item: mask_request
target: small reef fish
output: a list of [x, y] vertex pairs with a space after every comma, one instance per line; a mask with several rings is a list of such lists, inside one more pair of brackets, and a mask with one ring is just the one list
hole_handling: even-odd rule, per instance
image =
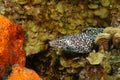
[[86, 30], [85, 28], [81, 34], [76, 34], [60, 37], [62, 38], [58, 38], [49, 42], [50, 46], [55, 47], [53, 48], [58, 48], [62, 49], [66, 51], [69, 51], [77, 53], [88, 53], [92, 51], [93, 50], [94, 42], [94, 41], [96, 37], [99, 33], [102, 33], [104, 28], [87, 28]]

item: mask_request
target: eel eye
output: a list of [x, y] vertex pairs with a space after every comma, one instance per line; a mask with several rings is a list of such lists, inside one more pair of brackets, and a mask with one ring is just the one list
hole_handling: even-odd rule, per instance
[[59, 43], [62, 43], [62, 40], [60, 40]]

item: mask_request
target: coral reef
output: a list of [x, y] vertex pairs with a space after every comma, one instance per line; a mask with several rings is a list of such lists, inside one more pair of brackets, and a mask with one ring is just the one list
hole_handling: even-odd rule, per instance
[[[108, 27], [103, 30], [103, 28], [98, 29], [94, 28], [87, 28], [82, 31], [84, 32], [80, 34], [68, 35], [70, 36], [65, 36], [61, 38], [50, 41], [50, 46], [52, 46], [58, 48], [62, 48], [63, 50], [67, 50], [71, 52], [75, 52], [76, 51], [78, 53], [85, 53], [84, 51], [81, 50], [85, 50], [87, 49], [85, 48], [80, 45], [83, 44], [85, 45], [83, 46], [87, 46], [88, 50], [90, 51], [86, 52], [87, 53], [89, 53], [88, 57], [86, 57], [86, 58], [91, 65], [94, 66], [92, 65], [97, 65], [101, 66], [101, 71], [103, 72], [101, 73], [105, 74], [101, 76], [100, 73], [96, 74], [102, 77], [98, 77], [101, 79], [106, 79], [106, 77], [111, 79], [112, 80], [111, 76], [108, 75], [108, 72], [109, 74], [111, 70], [110, 59], [110, 57], [112, 56], [108, 55], [113, 53], [107, 52], [113, 50], [114, 48], [119, 50], [120, 49], [119, 46], [120, 45], [119, 38], [120, 35], [119, 30], [120, 32], [119, 28], [109, 27]], [[75, 71], [76, 74], [76, 69], [75, 70], [73, 68], [76, 68], [76, 67], [71, 66], [73, 65], [77, 66], [74, 61], [74, 64], [73, 61], [64, 59], [65, 58], [60, 58], [60, 62], [63, 67], [67, 68], [72, 67], [72, 68], [73, 72], [70, 71], [72, 70], [67, 70], [68, 73], [74, 73], [74, 71]], [[98, 48], [98, 52], [97, 53], [94, 49], [93, 52], [91, 52], [92, 50], [94, 46], [94, 45], [93, 44], [97, 45], [99, 49]], [[92, 39], [90, 40], [94, 41], [88, 44], [85, 43], [89, 43], [85, 40], [88, 39]], [[94, 75], [91, 73], [85, 73], [89, 75], [87, 77], [88, 79], [90, 78], [89, 74]], [[81, 43], [79, 45], [79, 48], [77, 48], [78, 46], [76, 43], [77, 40], [77, 43]], [[80, 66], [78, 67], [82, 67], [86, 68], [85, 66]], [[89, 46], [92, 47], [92, 49], [90, 49], [89, 47]], [[96, 76], [95, 78], [92, 79], [94, 79], [98, 78]], [[90, 44], [93, 45], [93, 46], [88, 45]], [[112, 45], [113, 47], [110, 46]], [[84, 65], [86, 64], [85, 62]], [[102, 71], [103, 70], [104, 68], [104, 71]], [[90, 66], [89, 64], [88, 66]], [[89, 72], [88, 70], [87, 72]], [[85, 37], [86, 36], [88, 37]]]
[[[2, 80], [6, 79], [6, 78], [9, 74], [9, 73], [11, 74], [8, 80], [17, 80], [15, 79], [24, 80], [28, 80], [32, 79], [33, 80], [33, 79], [38, 80], [42, 80], [33, 70], [29, 70], [29, 69], [22, 67], [25, 66], [26, 62], [26, 58], [23, 48], [24, 36], [24, 32], [22, 28], [16, 24], [10, 21], [6, 18], [4, 16], [0, 15], [0, 41], [1, 39], [0, 46], [1, 44], [0, 49], [0, 80]], [[15, 66], [13, 69], [12, 73], [10, 73], [11, 71], [11, 67], [15, 64], [19, 65], [20, 66]], [[28, 75], [27, 77], [25, 76]]]
[[[32, 68], [33, 69], [37, 71], [37, 73], [43, 77], [43, 80], [99, 80], [97, 79], [104, 80], [118, 80], [120, 79], [119, 74], [120, 70], [119, 69], [120, 65], [119, 50], [119, 34], [120, 16], [120, 9], [119, 11], [120, 5], [120, 1], [118, 0], [1, 0], [0, 3], [0, 14], [4, 15], [5, 16], [14, 22], [20, 25], [25, 32], [25, 39], [24, 48], [27, 59], [26, 67]], [[89, 27], [96, 28], [105, 28], [104, 33], [99, 35], [96, 43], [98, 47], [94, 46], [98, 49], [95, 53], [90, 56], [90, 54], [77, 54], [72, 52], [68, 52], [58, 49], [50, 47], [49, 42], [49, 41], [62, 37], [66, 35], [80, 34], [85, 31], [84, 30], [84, 29], [88, 29]], [[91, 64], [86, 58], [88, 57], [92, 60], [99, 62], [95, 65]], [[102, 54], [104, 54], [104, 58], [100, 58], [99, 53], [101, 54], [101, 50], [103, 50]], [[116, 29], [114, 28], [107, 29], [108, 26], [116, 27]], [[92, 36], [91, 34], [91, 38], [95, 40], [96, 36], [96, 35]], [[95, 58], [96, 54], [99, 58], [97, 59]], [[110, 45], [107, 45], [110, 40]], [[60, 55], [56, 55], [59, 54], [60, 52]], [[89, 31], [88, 34], [90, 34]], [[103, 43], [101, 42], [104, 41]]]
[[[27, 56], [33, 54], [43, 51], [47, 49], [47, 46], [46, 41], [51, 40], [64, 35], [77, 33], [81, 33], [81, 30], [84, 28], [90, 27], [92, 26], [105, 27], [109, 25], [110, 25], [108, 15], [109, 17], [109, 13], [110, 13], [108, 9], [110, 5], [109, 2], [105, 4], [103, 4], [103, 1], [98, 1], [98, 3], [93, 3], [96, 1], [91, 1], [87, 0], [83, 1], [81, 0], [77, 0], [74, 2], [71, 0], [62, 0], [58, 1], [56, 0], [46, 1], [40, 0], [26, 1], [21, 0], [15, 1], [16, 0], [10, 1], [11, 0], [7, 1], [0, 2], [5, 4], [1, 4], [1, 13], [13, 21], [17, 23], [22, 26], [22, 28], [26, 31], [27, 39], [26, 37], [26, 42], [25, 51]], [[91, 4], [95, 5], [94, 4], [98, 6], [97, 8], [91, 9], [93, 8], [88, 8]], [[102, 14], [101, 12], [102, 10]], [[103, 19], [104, 17], [104, 21]], [[102, 26], [101, 24], [102, 22]], [[34, 28], [34, 32], [33, 30]], [[90, 5], [89, 4], [90, 2]], [[13, 15], [15, 16], [12, 16]]]

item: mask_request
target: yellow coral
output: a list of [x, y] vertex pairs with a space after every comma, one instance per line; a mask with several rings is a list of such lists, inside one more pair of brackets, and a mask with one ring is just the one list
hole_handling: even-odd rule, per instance
[[111, 34], [113, 37], [115, 33], [120, 33], [120, 28], [118, 27], [108, 27], [104, 29], [104, 32], [107, 33]]
[[56, 6], [56, 10], [61, 13], [64, 13], [65, 10], [64, 9], [65, 5], [64, 2], [60, 1], [62, 2], [59, 2]]
[[97, 9], [98, 8], [98, 4], [90, 4], [87, 6], [91, 9]]
[[102, 5], [102, 6], [106, 7], [110, 5], [110, 1], [112, 0], [100, 0], [100, 2]]
[[106, 8], [102, 7], [102, 8], [95, 10], [94, 13], [97, 17], [98, 16], [103, 19], [106, 18], [107, 18], [107, 17], [109, 13], [109, 12]]
[[120, 49], [120, 33], [116, 33], [113, 37], [113, 45], [116, 47], [114, 48]]
[[103, 53], [104, 52], [98, 52], [96, 53], [93, 49], [93, 53], [92, 51], [86, 59], [89, 61], [90, 64], [95, 65], [100, 64], [105, 56]]
[[106, 51], [108, 51], [109, 47], [109, 43], [111, 39], [111, 35], [107, 33], [102, 33], [98, 34], [98, 35], [95, 40], [95, 43], [99, 46], [99, 50], [103, 50], [102, 49]]

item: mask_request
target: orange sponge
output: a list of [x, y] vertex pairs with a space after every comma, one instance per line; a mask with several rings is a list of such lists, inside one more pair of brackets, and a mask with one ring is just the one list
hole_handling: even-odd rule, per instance
[[9, 77], [8, 76], [8, 80], [42, 80], [42, 78], [40, 78], [38, 74], [34, 71], [30, 69], [23, 67], [22, 67], [18, 65], [16, 66], [14, 66], [12, 71]]
[[25, 66], [26, 58], [25, 54], [24, 53], [23, 47], [24, 37], [24, 30], [23, 32], [22, 28], [10, 21], [6, 18], [4, 16], [0, 15], [0, 77], [2, 77], [6, 75], [9, 69], [6, 68], [10, 68], [10, 66], [14, 64], [18, 64], [22, 66]]

